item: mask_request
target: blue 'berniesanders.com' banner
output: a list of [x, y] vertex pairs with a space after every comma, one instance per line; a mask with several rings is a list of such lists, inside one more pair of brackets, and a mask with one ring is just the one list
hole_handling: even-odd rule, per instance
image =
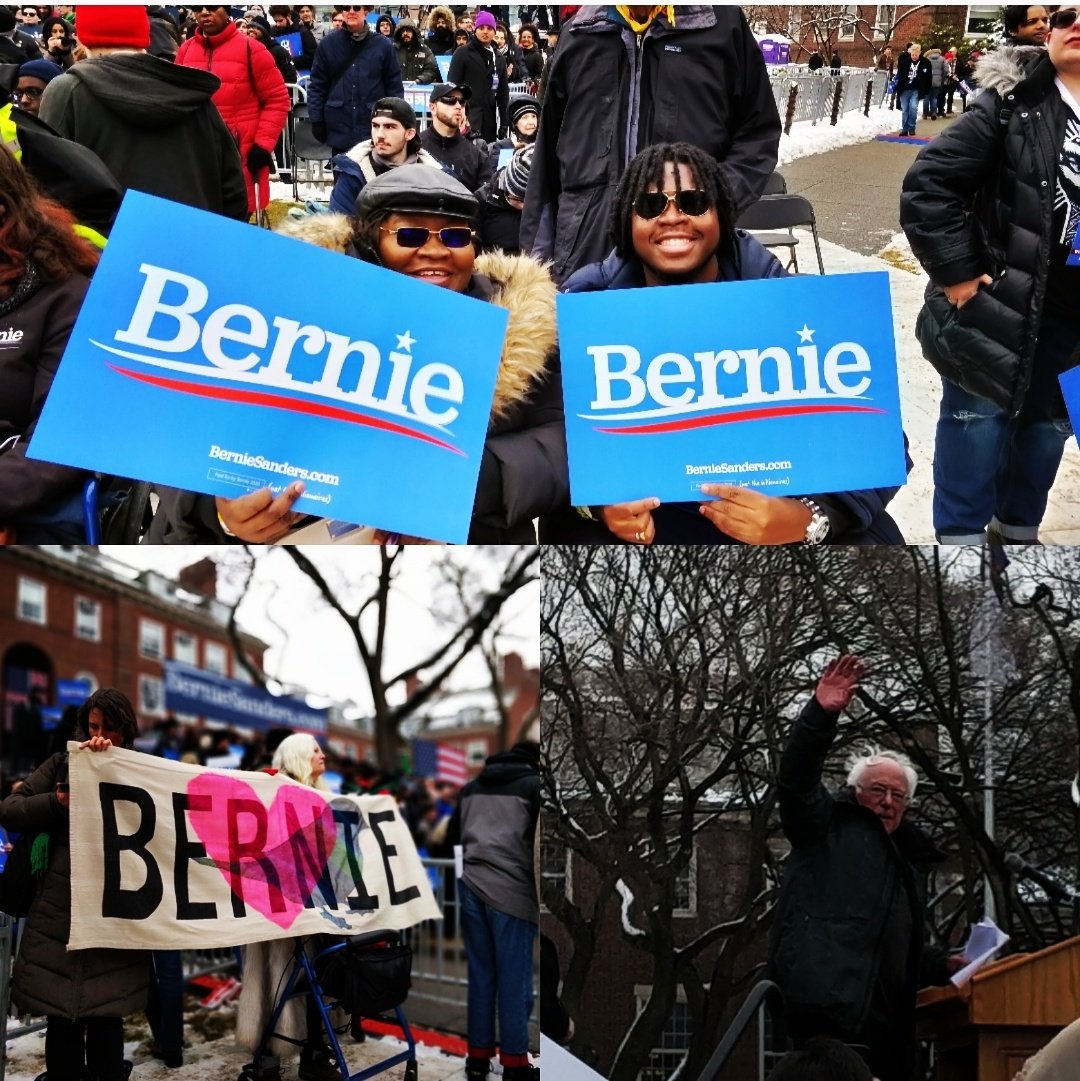
[[577, 505], [616, 503], [653, 496], [669, 502], [708, 499], [699, 490], [703, 483], [735, 484], [771, 495], [794, 495], [902, 485], [906, 476], [888, 275], [878, 272], [561, 295], [557, 300], [572, 501]]
[[437, 540], [466, 541], [507, 318], [503, 309], [311, 245], [141, 193], [128, 193], [74, 329], [28, 452], [36, 458], [230, 498], [270, 485], [276, 492], [297, 479], [306, 486], [295, 510]]

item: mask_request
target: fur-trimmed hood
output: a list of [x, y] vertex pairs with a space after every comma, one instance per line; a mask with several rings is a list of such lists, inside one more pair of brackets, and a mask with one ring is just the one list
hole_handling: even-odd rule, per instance
[[1001, 97], [1011, 91], [1029, 74], [1032, 67], [1039, 59], [1047, 55], [1046, 49], [1038, 46], [1009, 46], [996, 49], [979, 58], [974, 69], [974, 76], [978, 85], [982, 89], [995, 92]]
[[447, 27], [452, 35], [456, 27], [456, 20], [450, 8], [446, 6], [437, 5], [432, 8], [424, 21], [424, 29], [429, 30], [434, 28], [436, 19], [440, 14], [445, 18]]
[[[509, 318], [491, 412], [492, 422], [504, 417], [517, 405], [527, 400], [536, 387], [547, 377], [549, 356], [558, 343], [555, 305], [556, 289], [547, 266], [528, 255], [513, 255], [496, 251], [482, 253], [476, 258], [475, 273], [488, 281], [492, 290], [490, 302], [508, 310]], [[343, 214], [325, 213], [294, 220], [287, 219], [277, 228], [279, 233], [344, 254], [349, 254], [352, 240], [351, 220]]]

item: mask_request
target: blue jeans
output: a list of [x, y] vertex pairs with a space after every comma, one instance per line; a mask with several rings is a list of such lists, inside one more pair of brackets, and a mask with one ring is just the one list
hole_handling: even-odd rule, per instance
[[913, 134], [915, 130], [918, 117], [918, 106], [919, 98], [917, 88], [911, 87], [897, 94], [901, 112], [901, 130], [906, 133]]
[[1039, 332], [1031, 382], [1019, 415], [1014, 418], [992, 401], [970, 394], [944, 378], [935, 445], [933, 515], [938, 540], [945, 543], [983, 543], [987, 526], [992, 523], [1007, 541], [1019, 543], [1035, 541], [1065, 445], [1073, 430], [1065, 416], [1056, 374], [1065, 366], [1080, 337], [1079, 329], [1045, 317]]
[[498, 1015], [501, 1056], [520, 1056], [528, 1053], [528, 1022], [533, 1006], [533, 952], [537, 926], [529, 921], [502, 913], [487, 904], [460, 879], [457, 879], [462, 927], [468, 963], [467, 1022], [469, 1053], [478, 1057], [493, 1057], [480, 1051], [493, 1052], [495, 1045], [495, 1020]]
[[146, 1014], [155, 1042], [163, 1052], [179, 1052], [183, 1045], [183, 1008], [184, 982], [181, 950], [154, 950], [151, 955], [151, 978], [148, 991]]

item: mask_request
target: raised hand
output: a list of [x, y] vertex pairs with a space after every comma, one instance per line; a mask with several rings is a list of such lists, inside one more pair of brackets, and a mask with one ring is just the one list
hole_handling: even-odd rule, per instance
[[863, 662], [857, 656], [844, 654], [827, 665], [816, 687], [815, 697], [819, 705], [824, 709], [831, 712], [840, 712], [846, 708], [857, 689], [864, 670]]

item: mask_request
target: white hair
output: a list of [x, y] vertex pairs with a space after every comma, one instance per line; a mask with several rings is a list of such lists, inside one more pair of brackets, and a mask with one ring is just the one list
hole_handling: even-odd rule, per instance
[[910, 758], [901, 752], [869, 746], [863, 753], [852, 755], [848, 760], [847, 784], [855, 788], [868, 768], [888, 762], [898, 766], [903, 770], [907, 781], [907, 797], [909, 801], [914, 797], [918, 782], [918, 775]]
[[322, 775], [313, 781], [311, 769], [313, 756], [320, 746], [314, 737], [307, 733], [297, 733], [284, 738], [273, 755], [272, 767], [304, 785], [318, 789], [329, 789]]

